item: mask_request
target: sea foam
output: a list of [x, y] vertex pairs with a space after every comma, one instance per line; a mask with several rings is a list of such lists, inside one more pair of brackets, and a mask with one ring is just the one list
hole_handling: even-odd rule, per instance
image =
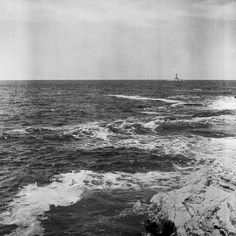
[[114, 97], [127, 99], [138, 100], [142, 100], [157, 101], [161, 101], [167, 103], [181, 103], [181, 101], [177, 100], [170, 99], [158, 98], [144, 97], [136, 95], [137, 96], [123, 95], [114, 95], [110, 94], [107, 96], [111, 96]]
[[210, 109], [219, 110], [236, 110], [236, 98], [235, 98], [231, 96], [230, 97], [228, 96], [226, 97], [222, 96], [220, 97], [214, 101], [210, 102], [209, 107]]
[[10, 225], [14, 224], [19, 227], [9, 235], [29, 236], [30, 235], [43, 235], [44, 230], [39, 220], [44, 218], [44, 212], [49, 211], [51, 206], [68, 206], [80, 201], [85, 190], [100, 190], [131, 189], [139, 189], [147, 187], [158, 188], [162, 188], [161, 183], [163, 183], [163, 178], [167, 182], [172, 182], [171, 177], [177, 176], [175, 172], [167, 173], [158, 172], [138, 173], [133, 174], [122, 172], [118, 172], [98, 173], [87, 170], [82, 170], [80, 171], [67, 173], [55, 176], [50, 184], [43, 186], [37, 186], [37, 184], [31, 184], [22, 188], [10, 204], [8, 211], [7, 211], [0, 215], [0, 223], [4, 225]]

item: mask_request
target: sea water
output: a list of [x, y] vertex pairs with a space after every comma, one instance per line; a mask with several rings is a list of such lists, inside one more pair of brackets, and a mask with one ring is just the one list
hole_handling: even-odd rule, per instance
[[[227, 153], [236, 154], [235, 146], [236, 122], [236, 81], [184, 81], [180, 82], [166, 81], [0, 81], [0, 227], [0, 235], [142, 235], [145, 231], [144, 227], [145, 209], [153, 195], [160, 191], [168, 191], [183, 185], [188, 174], [207, 165], [210, 161]], [[232, 163], [225, 161], [225, 165]]]

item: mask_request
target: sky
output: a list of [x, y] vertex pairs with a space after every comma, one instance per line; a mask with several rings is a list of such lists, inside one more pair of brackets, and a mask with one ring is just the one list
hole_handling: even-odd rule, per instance
[[10, 79], [15, 80], [22, 79], [26, 80], [47, 79], [153, 79], [172, 79], [176, 72], [183, 80], [194, 79], [227, 79], [236, 80], [236, 0], [230, 0], [37, 0], [0, 0], [0, 80], [6, 80]]

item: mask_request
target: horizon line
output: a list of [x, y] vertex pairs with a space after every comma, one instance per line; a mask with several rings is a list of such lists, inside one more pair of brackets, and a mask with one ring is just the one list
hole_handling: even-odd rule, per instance
[[236, 81], [236, 79], [183, 79], [180, 81], [176, 81], [173, 79], [0, 79], [0, 83], [2, 81], [31, 81], [29, 82], [38, 81], [161, 81], [176, 82], [180, 83], [186, 81]]

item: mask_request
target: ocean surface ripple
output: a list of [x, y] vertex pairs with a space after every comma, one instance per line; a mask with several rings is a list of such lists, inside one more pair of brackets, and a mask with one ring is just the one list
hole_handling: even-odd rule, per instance
[[137, 235], [144, 232], [143, 222], [145, 217], [145, 212], [140, 206], [147, 204], [153, 196], [160, 191], [173, 190], [185, 184], [189, 174], [222, 156], [224, 145], [231, 154], [235, 151], [234, 147], [226, 144], [228, 139], [234, 144], [236, 131], [236, 101], [234, 97], [236, 85], [234, 81], [185, 81], [178, 83], [167, 81], [28, 81], [2, 81], [0, 89], [0, 146], [0, 163], [2, 167], [0, 171], [0, 235]]

